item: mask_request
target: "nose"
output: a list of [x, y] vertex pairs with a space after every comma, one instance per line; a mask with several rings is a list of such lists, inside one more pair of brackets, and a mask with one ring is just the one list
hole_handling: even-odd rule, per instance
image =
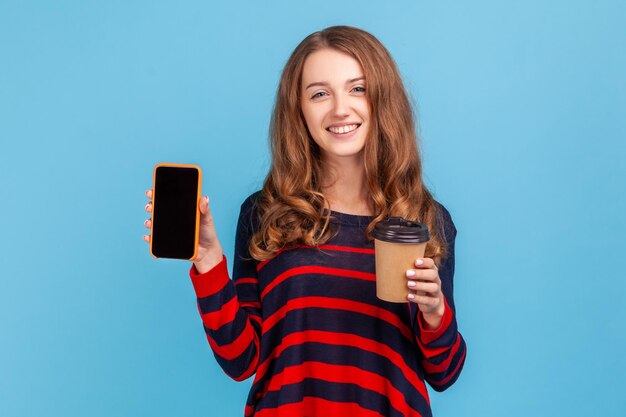
[[347, 117], [349, 114], [348, 106], [348, 102], [346, 98], [339, 94], [335, 95], [333, 105], [333, 113], [335, 117]]

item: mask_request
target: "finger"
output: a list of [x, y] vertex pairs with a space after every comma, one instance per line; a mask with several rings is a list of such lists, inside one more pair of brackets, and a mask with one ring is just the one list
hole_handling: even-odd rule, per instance
[[409, 300], [418, 304], [425, 307], [430, 308], [437, 306], [437, 305], [439, 301], [437, 297], [427, 296], [429, 295], [424, 295], [409, 293], [407, 297]]
[[437, 269], [436, 265], [433, 259], [431, 258], [419, 258], [414, 262], [415, 267], [423, 269]]
[[410, 281], [406, 282], [409, 289], [414, 290], [418, 293], [422, 292], [435, 294], [439, 292], [440, 289], [437, 283], [430, 282]]
[[438, 271], [434, 269], [426, 269], [420, 270], [410, 269], [406, 271], [406, 277], [413, 280], [419, 280], [436, 281], [438, 277]]
[[145, 207], [145, 211], [150, 212], [152, 212], [152, 202], [149, 202]]
[[152, 199], [153, 193], [154, 192], [150, 189], [145, 192], [147, 198]]
[[199, 208], [202, 215], [203, 213], [203, 215], [207, 213], [209, 209], [209, 201], [208, 196], [204, 196], [200, 199], [199, 204]]
[[144, 226], [149, 229], [151, 228], [152, 224], [151, 219], [148, 219], [144, 222]]
[[149, 243], [150, 241], [150, 236], [146, 235], [143, 235], [143, 238], [146, 243]]

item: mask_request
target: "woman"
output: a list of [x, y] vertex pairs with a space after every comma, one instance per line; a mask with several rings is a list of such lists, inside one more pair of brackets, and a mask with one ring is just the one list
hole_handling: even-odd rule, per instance
[[[222, 369], [236, 381], [256, 375], [245, 408], [245, 416], [344, 416], [348, 415], [431, 416], [426, 380], [437, 392], [448, 388], [458, 377], [465, 359], [465, 342], [457, 330], [452, 290], [455, 228], [447, 209], [435, 201], [423, 183], [411, 107], [394, 61], [381, 43], [366, 31], [338, 25], [312, 34], [301, 42], [290, 57], [282, 73], [271, 124], [272, 166], [261, 191], [249, 196], [242, 205], [237, 228], [233, 277], [231, 281], [205, 196], [199, 204], [202, 215], [199, 251], [190, 272], [208, 340]], [[376, 223], [391, 215], [427, 223], [432, 234], [424, 258], [416, 259], [414, 268], [406, 271], [407, 286], [412, 290], [405, 303], [389, 303], [375, 298], [374, 250], [371, 233]]]

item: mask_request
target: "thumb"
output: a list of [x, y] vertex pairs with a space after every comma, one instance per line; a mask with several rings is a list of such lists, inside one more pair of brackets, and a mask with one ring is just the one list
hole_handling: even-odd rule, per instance
[[199, 208], [202, 215], [208, 214], [207, 213], [209, 209], [209, 200], [208, 196], [204, 196], [200, 199], [199, 204]]

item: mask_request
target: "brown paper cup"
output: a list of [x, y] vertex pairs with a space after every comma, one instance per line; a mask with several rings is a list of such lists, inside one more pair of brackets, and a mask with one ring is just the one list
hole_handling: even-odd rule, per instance
[[375, 240], [376, 286], [376, 294], [379, 299], [391, 302], [408, 302], [409, 289], [407, 283], [406, 270], [414, 268], [414, 260], [424, 257], [426, 245], [430, 238], [427, 225], [418, 222], [410, 221], [400, 217], [390, 217], [376, 224], [373, 233]]
[[415, 260], [424, 256], [426, 242], [417, 244], [408, 244], [387, 242], [376, 239], [375, 244], [376, 278], [376, 294], [379, 299], [391, 302], [408, 302], [409, 289], [407, 285], [408, 280], [406, 276], [406, 270], [414, 268]]

